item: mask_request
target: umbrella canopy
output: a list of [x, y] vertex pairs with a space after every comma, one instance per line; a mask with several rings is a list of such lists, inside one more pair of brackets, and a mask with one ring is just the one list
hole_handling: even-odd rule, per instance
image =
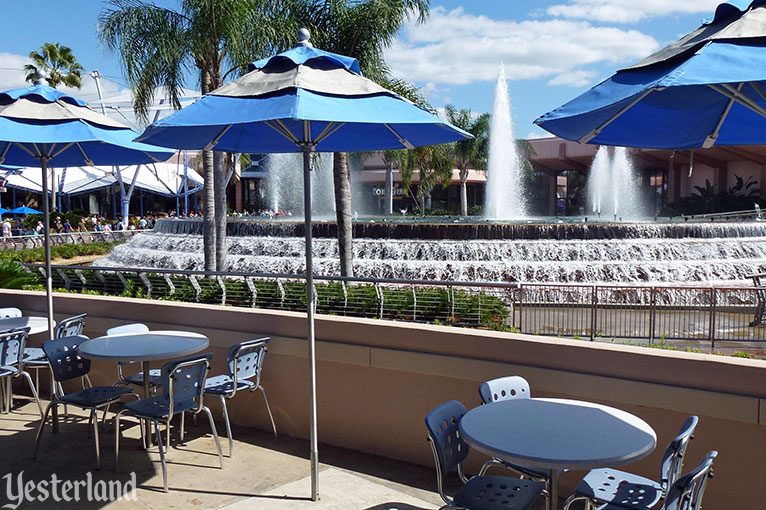
[[20, 206], [6, 212], [10, 214], [26, 215], [33, 214], [42, 214], [42, 212], [38, 210], [25, 206]]
[[[42, 170], [42, 192], [44, 197], [48, 196], [47, 166], [67, 167], [83, 165], [132, 164], [166, 160], [172, 155], [172, 151], [134, 142], [136, 133], [126, 126], [89, 108], [85, 102], [43, 84], [41, 78], [32, 86], [0, 93], [0, 164], [20, 166], [39, 166]], [[53, 313], [48, 203], [45, 198], [43, 205], [46, 287], [48, 306], [49, 333], [53, 339]]]
[[732, 145], [766, 144], [766, 0], [733, 0], [719, 5], [714, 16], [696, 30], [638, 63], [622, 70], [570, 102], [538, 118], [534, 123], [563, 138], [584, 143], [652, 148], [679, 149]]
[[243, 153], [302, 152], [304, 167], [304, 201], [306, 253], [308, 355], [310, 364], [311, 440], [311, 498], [318, 498], [318, 443], [316, 427], [316, 365], [314, 329], [314, 301], [311, 244], [311, 203], [310, 176], [311, 152], [346, 152], [409, 148], [461, 140], [471, 136], [405, 99], [363, 77], [356, 59], [313, 48], [308, 41], [308, 31], [300, 30], [298, 47], [253, 64], [251, 72], [217, 89], [189, 106], [149, 126], [138, 140], [162, 146], [190, 149], [208, 149]]
[[0, 207], [0, 215], [8, 214], [9, 212], [10, 211], [4, 208]]

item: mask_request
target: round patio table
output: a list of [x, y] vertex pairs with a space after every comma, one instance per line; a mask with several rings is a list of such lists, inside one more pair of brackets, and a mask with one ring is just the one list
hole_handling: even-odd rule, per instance
[[[210, 343], [206, 336], [197, 333], [181, 331], [149, 331], [151, 332], [131, 333], [99, 337], [82, 342], [79, 346], [79, 353], [87, 359], [119, 362], [123, 361], [140, 361], [142, 366], [144, 385], [144, 395], [147, 399], [150, 394], [150, 361], [176, 358], [192, 354], [206, 348]], [[147, 423], [147, 437], [151, 443], [148, 421]]]
[[656, 445], [656, 435], [653, 429], [643, 420], [627, 412], [607, 406], [583, 401], [560, 399], [516, 399], [488, 404], [472, 409], [460, 420], [459, 429], [463, 440], [475, 449], [493, 457], [513, 463], [546, 469], [550, 470], [550, 509], [556, 510], [558, 494], [557, 488], [559, 471], [566, 469], [589, 469], [601, 467], [624, 465], [644, 458], [653, 451]]
[[22, 317], [13, 317], [0, 319], [0, 330], [5, 330], [29, 327], [30, 329], [30, 334], [36, 334], [46, 332], [48, 331], [48, 322], [47, 317], [24, 316]]

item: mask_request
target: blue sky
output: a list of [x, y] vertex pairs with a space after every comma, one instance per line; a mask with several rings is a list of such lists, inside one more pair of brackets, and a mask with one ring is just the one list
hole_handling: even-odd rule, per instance
[[[408, 24], [386, 54], [394, 76], [412, 81], [423, 90], [433, 106], [440, 107], [447, 103], [479, 113], [491, 110], [494, 85], [501, 60], [505, 66], [511, 97], [516, 137], [540, 136], [545, 134], [531, 123], [536, 117], [570, 100], [619, 69], [636, 61], [699, 26], [701, 19], [710, 16], [718, 0], [433, 0], [429, 21], [421, 25]], [[22, 69], [29, 53], [45, 42], [57, 42], [70, 47], [87, 72], [97, 68], [105, 78], [102, 84], [106, 97], [124, 93], [125, 83], [116, 57], [104, 51], [96, 37], [97, 18], [105, 4], [97, 0], [39, 0], [35, 2], [10, 1], [4, 4], [4, 18], [16, 22], [4, 24], [0, 47], [0, 90], [24, 86]], [[74, 93], [88, 102], [97, 98], [92, 78], [85, 77], [83, 89]], [[159, 0], [158, 5], [178, 7], [179, 0]], [[186, 86], [198, 88], [192, 79]]]

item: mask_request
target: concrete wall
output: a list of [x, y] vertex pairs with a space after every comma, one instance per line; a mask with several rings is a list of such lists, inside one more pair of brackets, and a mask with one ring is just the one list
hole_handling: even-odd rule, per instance
[[[662, 451], [688, 415], [697, 414], [701, 421], [687, 454], [687, 470], [697, 464], [708, 450], [717, 449], [716, 476], [708, 487], [705, 508], [761, 507], [759, 489], [766, 472], [766, 361], [733, 358], [475, 330], [319, 315], [316, 325], [318, 365], [319, 441], [432, 466], [423, 419], [429, 410], [448, 399], [458, 399], [470, 408], [479, 404], [477, 385], [484, 380], [513, 373], [528, 378], [534, 396], [566, 397], [605, 403], [635, 414], [647, 421], [657, 432], [659, 446], [651, 456], [626, 468], [657, 479]], [[128, 322], [143, 321], [153, 329], [180, 329], [197, 331], [210, 337], [215, 372], [222, 371], [227, 347], [235, 342], [267, 334], [273, 338], [262, 381], [267, 389], [280, 433], [303, 438], [308, 436], [308, 404], [305, 319], [301, 314], [155, 301], [61, 294], [54, 299], [58, 318], [87, 311], [86, 334], [100, 335], [109, 327]], [[260, 394], [243, 394], [230, 404], [231, 418], [237, 423], [270, 430]], [[0, 306], [18, 306], [28, 314], [44, 314], [44, 297], [34, 292], [0, 291]], [[94, 362], [95, 379], [110, 384], [116, 377], [115, 367]], [[583, 472], [569, 472], [562, 477], [561, 495], [571, 491]], [[475, 468], [484, 460], [474, 451], [470, 467]]]

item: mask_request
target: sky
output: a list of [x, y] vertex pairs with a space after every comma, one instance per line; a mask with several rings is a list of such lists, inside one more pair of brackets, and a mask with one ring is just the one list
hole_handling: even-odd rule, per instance
[[[431, 17], [423, 24], [408, 22], [385, 54], [393, 76], [414, 82], [436, 109], [450, 103], [459, 109], [466, 108], [477, 114], [491, 111], [493, 93], [501, 63], [505, 68], [510, 94], [515, 137], [526, 138], [545, 136], [546, 132], [533, 125], [534, 119], [574, 98], [620, 69], [638, 61], [656, 50], [698, 27], [703, 19], [711, 16], [720, 0], [431, 0]], [[4, 2], [4, 18], [18, 22], [4, 23], [0, 44], [0, 90], [25, 86], [23, 67], [29, 60], [27, 55], [47, 41], [69, 46], [84, 69], [82, 90], [70, 92], [87, 101], [96, 101], [95, 81], [86, 74], [97, 69], [102, 76], [102, 90], [106, 98], [124, 94], [126, 89], [118, 58], [100, 45], [97, 36], [98, 17], [107, 4], [98, 0], [42, 0], [27, 2], [13, 1]], [[156, 0], [157, 5], [178, 9], [181, 0]], [[198, 85], [191, 77], [186, 87], [198, 90]], [[128, 114], [123, 120], [133, 121]]]

